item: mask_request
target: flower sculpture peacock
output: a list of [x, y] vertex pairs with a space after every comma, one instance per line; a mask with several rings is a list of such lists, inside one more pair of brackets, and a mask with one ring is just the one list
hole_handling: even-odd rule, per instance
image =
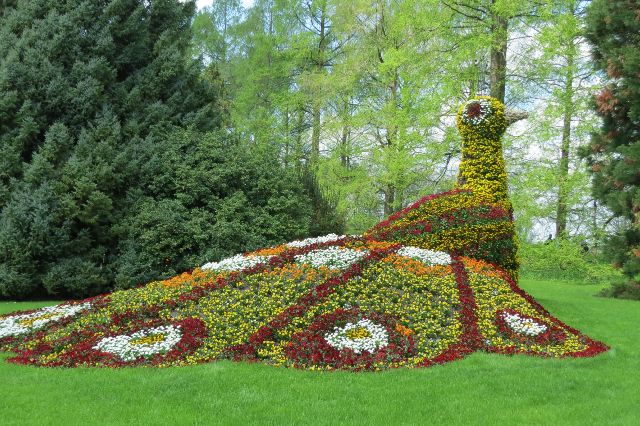
[[477, 97], [462, 105], [456, 121], [464, 142], [457, 189], [444, 193], [428, 196], [388, 218], [360, 236], [328, 236], [296, 241], [213, 262], [169, 279], [80, 301], [73, 301], [35, 311], [19, 312], [0, 317], [0, 349], [14, 352], [11, 362], [44, 366], [164, 366], [198, 364], [223, 359], [260, 361], [269, 364], [311, 369], [378, 370], [397, 367], [424, 367], [459, 359], [475, 351], [555, 357], [589, 357], [607, 350], [607, 346], [586, 336], [555, 318], [517, 285], [517, 246], [500, 139], [507, 126], [503, 105], [495, 98]]

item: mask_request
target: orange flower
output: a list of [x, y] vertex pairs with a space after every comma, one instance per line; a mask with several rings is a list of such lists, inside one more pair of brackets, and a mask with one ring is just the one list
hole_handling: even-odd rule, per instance
[[410, 329], [400, 324], [397, 324], [395, 328], [396, 331], [403, 335], [408, 336], [409, 336], [415, 333]]
[[181, 274], [165, 280], [163, 281], [162, 282], [165, 287], [179, 287], [183, 285], [187, 282], [189, 282], [193, 280], [192, 274], [187, 272]]
[[281, 246], [271, 247], [265, 248], [257, 250], [253, 252], [249, 253], [249, 255], [261, 256], [265, 256], [278, 255], [285, 251], [287, 247], [286, 245], [279, 245]]
[[440, 276], [446, 276], [452, 272], [450, 266], [440, 265], [435, 265], [433, 266], [427, 265], [421, 261], [414, 259], [399, 256], [395, 254], [391, 254], [383, 260], [383, 262], [392, 264], [395, 268], [418, 276], [428, 274]]

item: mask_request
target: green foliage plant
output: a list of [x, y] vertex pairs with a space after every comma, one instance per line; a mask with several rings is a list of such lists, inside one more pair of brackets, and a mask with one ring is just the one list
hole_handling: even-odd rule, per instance
[[583, 245], [572, 239], [559, 239], [544, 243], [521, 243], [519, 254], [521, 262], [521, 274], [526, 277], [538, 279], [551, 280], [577, 281], [589, 284], [598, 284], [618, 280], [622, 277], [621, 273], [614, 268], [610, 264], [603, 260], [601, 255], [586, 252]]
[[[640, 8], [635, 1], [620, 1], [614, 2], [597, 0], [592, 2], [588, 10], [586, 35], [593, 47], [593, 56], [596, 67], [607, 74], [606, 86], [595, 96], [595, 110], [602, 120], [602, 126], [582, 152], [589, 164], [593, 178], [593, 194], [611, 209], [615, 215], [626, 219], [629, 225], [610, 239], [607, 251], [615, 264], [621, 268], [627, 278], [627, 284], [630, 288], [626, 295], [640, 294], [640, 175], [638, 171], [640, 167], [640, 75], [637, 71], [640, 67]], [[621, 293], [616, 291], [610, 294]]]

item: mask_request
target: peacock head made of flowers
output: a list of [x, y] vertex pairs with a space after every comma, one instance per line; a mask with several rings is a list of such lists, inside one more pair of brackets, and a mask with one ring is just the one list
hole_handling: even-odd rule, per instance
[[367, 230], [362, 236], [330, 235], [299, 240], [207, 263], [188, 272], [134, 289], [117, 291], [82, 301], [70, 301], [54, 307], [0, 316], [0, 349], [16, 352], [10, 362], [51, 367], [181, 366], [225, 359], [258, 361], [273, 365], [312, 369], [378, 370], [401, 367], [426, 367], [459, 359], [476, 351], [560, 358], [593, 356], [607, 350], [607, 346], [590, 338], [556, 318], [517, 285], [517, 246], [499, 139], [507, 126], [502, 103], [494, 99], [480, 96], [462, 105], [457, 122], [463, 139], [463, 155], [458, 185], [454, 190], [425, 197]]
[[479, 96], [466, 101], [460, 108], [457, 115], [457, 127], [464, 139], [470, 137], [475, 138], [479, 137], [486, 138], [493, 140], [499, 140], [504, 133], [507, 127], [507, 119], [505, 115], [505, 108], [503, 103], [496, 99], [488, 96]]

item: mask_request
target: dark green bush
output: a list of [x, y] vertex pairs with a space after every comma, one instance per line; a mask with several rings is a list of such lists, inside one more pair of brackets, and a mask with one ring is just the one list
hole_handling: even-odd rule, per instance
[[640, 286], [634, 281], [621, 281], [613, 283], [610, 287], [603, 290], [599, 295], [606, 297], [610, 297], [623, 299], [640, 300]]
[[308, 236], [312, 213], [311, 204], [303, 186], [293, 170], [286, 170], [279, 166], [276, 155], [265, 152], [257, 154], [222, 132], [202, 134], [188, 131], [176, 131], [164, 140], [149, 148], [154, 153], [143, 167], [143, 187], [147, 189], [142, 196], [136, 195], [130, 214], [119, 224], [120, 244], [119, 256], [116, 262], [116, 280], [118, 287], [128, 287], [157, 278], [170, 276], [190, 268], [231, 255], [290, 240]]

